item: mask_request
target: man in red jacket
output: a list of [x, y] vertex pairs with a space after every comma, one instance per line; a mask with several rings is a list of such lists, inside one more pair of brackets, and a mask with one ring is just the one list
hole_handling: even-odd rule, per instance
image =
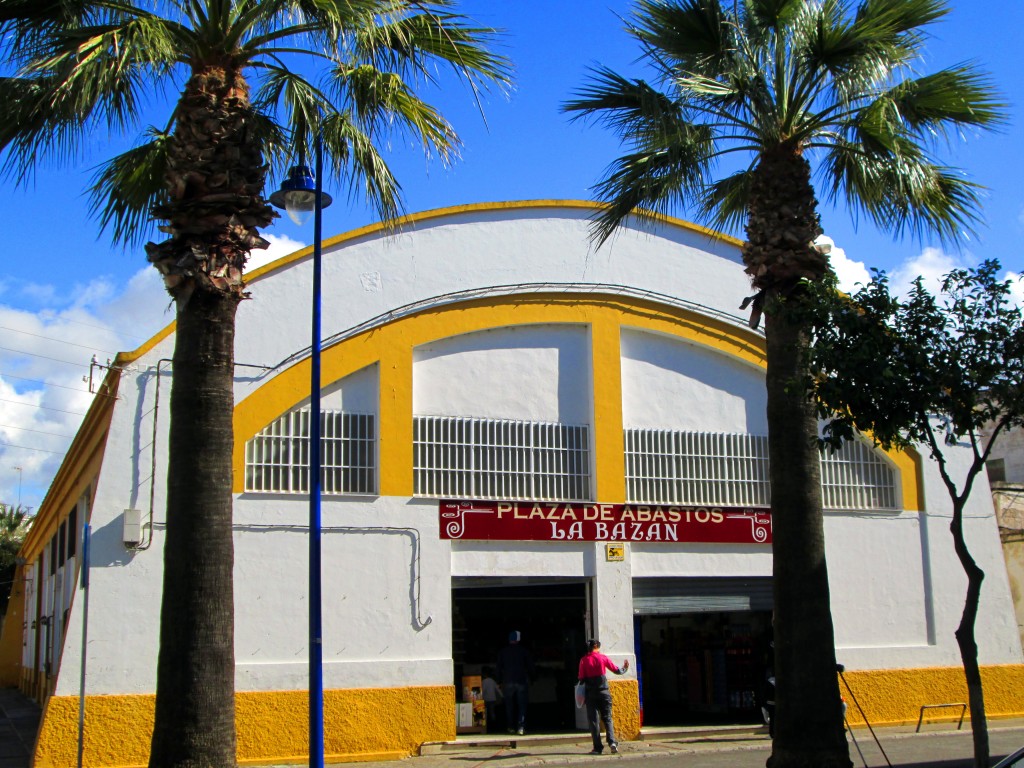
[[603, 750], [601, 741], [599, 717], [604, 721], [608, 746], [613, 754], [618, 753], [612, 716], [612, 701], [605, 670], [610, 670], [618, 675], [625, 674], [629, 667], [628, 659], [624, 661], [620, 669], [609, 658], [600, 652], [601, 643], [595, 639], [590, 639], [587, 644], [590, 651], [580, 659], [578, 681], [585, 686], [586, 707], [589, 725], [594, 747], [591, 754], [602, 754]]

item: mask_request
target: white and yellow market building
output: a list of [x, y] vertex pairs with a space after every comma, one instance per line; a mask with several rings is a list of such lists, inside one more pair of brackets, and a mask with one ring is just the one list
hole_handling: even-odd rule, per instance
[[[611, 682], [620, 736], [635, 739], [643, 726], [759, 722], [772, 604], [763, 339], [737, 308], [750, 291], [736, 241], [678, 220], [630, 225], [599, 250], [589, 240], [590, 203], [535, 201], [464, 206], [408, 216], [396, 233], [370, 226], [325, 241], [323, 264], [323, 642], [327, 761], [396, 757], [456, 736], [463, 680], [492, 665], [510, 630], [518, 630], [537, 661], [526, 728], [536, 734], [577, 728], [571, 685], [585, 638], [597, 635], [614, 660], [630, 659], [630, 673]], [[80, 710], [84, 707], [84, 766], [115, 768], [147, 764], [153, 716], [161, 583], [172, 324], [143, 347], [117, 357], [49, 491], [26, 543], [0, 645], [0, 675], [45, 705], [34, 764], [64, 768], [77, 765]], [[236, 322], [234, 512], [238, 759], [241, 764], [304, 762], [307, 748], [308, 456], [310, 248], [254, 271]], [[955, 638], [966, 587], [949, 532], [950, 501], [928, 456], [852, 445], [822, 459], [825, 526], [837, 656], [872, 725], [916, 721], [922, 705], [967, 701]], [[1024, 716], [1024, 660], [990, 495], [982, 483], [966, 510], [967, 541], [985, 573], [978, 634], [989, 717]], [[91, 527], [87, 593], [81, 574], [83, 523]]]

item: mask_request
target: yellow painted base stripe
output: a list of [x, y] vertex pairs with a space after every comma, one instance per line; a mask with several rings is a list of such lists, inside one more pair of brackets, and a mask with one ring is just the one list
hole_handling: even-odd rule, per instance
[[[449, 741], [455, 738], [455, 690], [453, 686], [424, 686], [407, 688], [331, 690], [324, 692], [324, 758], [332, 763], [395, 759], [413, 755], [424, 741]], [[241, 764], [280, 764], [308, 762], [308, 695], [306, 691], [271, 691], [236, 693], [237, 760]], [[154, 719], [155, 695], [88, 696], [86, 700], [84, 763], [92, 768], [134, 768], [148, 765]], [[46, 705], [36, 744], [34, 763], [35, 768], [72, 768], [77, 765], [78, 697], [53, 696]]]
[[[397, 759], [415, 754], [423, 743], [455, 740], [455, 689], [451, 685], [380, 689], [330, 690], [324, 694], [325, 758], [328, 762], [353, 762]], [[852, 698], [863, 708], [872, 726], [916, 724], [922, 705], [966, 701], [966, 687], [960, 667], [849, 671], [844, 674], [852, 695], [840, 679], [840, 689], [848, 704], [847, 716], [852, 727], [866, 724]], [[308, 699], [306, 691], [239, 692], [236, 697], [237, 757], [241, 765], [296, 764], [308, 761]], [[115, 696], [91, 696], [86, 699], [85, 764], [93, 768], [141, 768], [148, 764], [155, 698], [152, 694]], [[52, 697], [45, 708], [33, 762], [36, 768], [71, 768], [77, 764], [78, 697]], [[987, 714], [991, 720], [1024, 716], [1024, 664], [982, 667]], [[624, 741], [640, 737], [639, 690], [636, 679], [610, 681], [616, 731]], [[925, 723], [956, 721], [960, 711], [927, 710]]]
[[609, 680], [609, 685], [612, 696], [614, 728], [618, 739], [629, 741], [639, 739], [641, 725], [639, 707], [639, 685], [637, 679]]
[[[856, 704], [860, 704], [872, 726], [917, 724], [922, 705], [967, 702], [967, 690], [962, 667], [943, 667], [894, 670], [846, 671], [844, 674], [849, 690], [840, 678], [840, 690], [847, 703], [847, 718], [852, 726], [864, 725], [864, 720]], [[1024, 716], [1024, 664], [981, 667], [987, 717], [995, 719]], [[925, 710], [924, 723], [953, 722], [959, 719], [959, 708]]]

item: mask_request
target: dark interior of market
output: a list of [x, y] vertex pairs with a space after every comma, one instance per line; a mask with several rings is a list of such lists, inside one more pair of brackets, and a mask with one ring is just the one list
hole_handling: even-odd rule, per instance
[[767, 611], [745, 611], [741, 612], [714, 612], [640, 616], [635, 619], [635, 632], [641, 688], [644, 724], [655, 726], [756, 723], [762, 721], [761, 707], [767, 692], [767, 682], [771, 669], [771, 614]]
[[[462, 693], [464, 676], [480, 676], [485, 667], [495, 669], [499, 652], [508, 642], [509, 633], [514, 630], [521, 632], [521, 642], [533, 656], [535, 672], [530, 684], [527, 727], [532, 732], [564, 732], [576, 729], [576, 711], [573, 691], [579, 660], [585, 649], [585, 625], [586, 599], [585, 584], [569, 583], [458, 587], [453, 590], [453, 654], [456, 691]], [[504, 732], [503, 706], [498, 706], [499, 722], [487, 724], [488, 730]]]
[[[769, 611], [706, 612], [635, 616], [634, 637], [644, 726], [760, 723], [771, 666], [771, 615]], [[465, 684], [496, 668], [498, 656], [513, 629], [521, 633], [521, 644], [531, 652], [536, 670], [530, 683], [527, 728], [532, 733], [570, 732], [585, 727], [574, 704], [573, 690], [579, 659], [585, 652], [587, 609], [586, 584], [571, 582], [505, 584], [496, 579], [476, 579], [453, 588], [453, 643], [454, 683], [459, 701], [466, 701]], [[504, 705], [496, 706], [497, 722], [474, 721], [475, 731], [505, 732]]]

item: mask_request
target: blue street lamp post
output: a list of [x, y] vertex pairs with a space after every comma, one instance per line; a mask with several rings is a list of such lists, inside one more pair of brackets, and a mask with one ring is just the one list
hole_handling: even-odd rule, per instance
[[322, 190], [322, 141], [318, 135], [315, 150], [315, 176], [311, 176], [309, 168], [302, 163], [293, 167], [279, 190], [269, 197], [272, 204], [287, 211], [292, 220], [301, 225], [312, 211], [314, 217], [312, 304], [309, 451], [309, 763], [310, 768], [324, 768], [323, 690], [321, 532], [321, 424], [320, 420], [321, 380], [321, 308], [322, 210], [331, 204], [333, 198]]

